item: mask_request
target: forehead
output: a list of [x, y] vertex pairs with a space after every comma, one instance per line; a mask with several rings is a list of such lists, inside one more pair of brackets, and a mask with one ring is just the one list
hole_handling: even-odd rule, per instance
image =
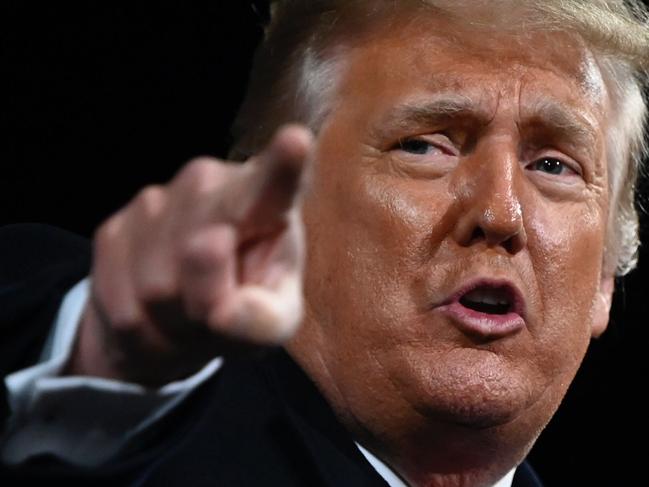
[[443, 92], [462, 93], [495, 109], [500, 95], [509, 93], [533, 103], [549, 96], [558, 102], [575, 108], [603, 120], [608, 108], [608, 94], [599, 68], [592, 54], [577, 35], [559, 31], [518, 33], [466, 27], [431, 14], [421, 14], [415, 17], [408, 18], [404, 16], [379, 23], [351, 48], [341, 89], [356, 91], [355, 95], [372, 96], [388, 102], [415, 92]]

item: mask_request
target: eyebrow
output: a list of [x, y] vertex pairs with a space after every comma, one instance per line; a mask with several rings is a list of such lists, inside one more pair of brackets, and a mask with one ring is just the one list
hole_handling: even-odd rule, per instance
[[469, 96], [456, 93], [437, 93], [420, 100], [410, 100], [396, 106], [387, 113], [375, 131], [379, 135], [388, 132], [395, 128], [404, 129], [414, 126], [431, 126], [450, 119], [471, 118], [486, 125], [492, 116], [485, 110], [479, 108], [479, 104]]
[[[396, 106], [387, 113], [382, 122], [373, 132], [377, 137], [386, 136], [395, 129], [407, 129], [413, 127], [431, 127], [453, 119], [461, 119], [472, 120], [482, 126], [486, 126], [493, 119], [493, 112], [482, 108], [479, 103], [470, 96], [453, 92], [437, 93], [420, 100], [410, 100]], [[524, 129], [528, 127], [539, 128], [553, 137], [568, 143], [593, 155], [597, 141], [596, 124], [567, 104], [547, 97], [539, 97], [523, 115], [523, 119], [519, 125]]]
[[534, 105], [526, 119], [528, 125], [538, 125], [548, 130], [555, 136], [577, 145], [578, 147], [587, 149], [591, 152], [594, 151], [598, 140], [596, 127], [597, 123], [586, 116], [579, 113], [568, 105], [549, 98], [540, 98]]

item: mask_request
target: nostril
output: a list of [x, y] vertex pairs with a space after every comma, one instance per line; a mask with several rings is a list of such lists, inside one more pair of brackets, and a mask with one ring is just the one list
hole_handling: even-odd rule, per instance
[[515, 254], [518, 250], [519, 246], [516, 241], [516, 237], [514, 236], [503, 242], [502, 243], [502, 247], [510, 254]]
[[502, 245], [509, 254], [515, 254], [519, 252], [526, 246], [527, 240], [525, 229], [521, 226], [520, 231], [510, 236], [506, 241], [502, 242]]
[[470, 240], [470, 243], [474, 243], [478, 241], [485, 240], [486, 240], [486, 236], [482, 228], [478, 226], [473, 230]]

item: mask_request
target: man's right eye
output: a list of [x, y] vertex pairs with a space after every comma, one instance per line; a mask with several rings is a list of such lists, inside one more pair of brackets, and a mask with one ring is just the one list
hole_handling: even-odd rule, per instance
[[402, 169], [412, 170], [421, 177], [439, 177], [453, 170], [459, 162], [459, 151], [448, 137], [442, 133], [437, 132], [428, 134], [399, 139], [390, 150], [394, 162], [400, 165]]
[[420, 155], [424, 155], [428, 154], [432, 150], [441, 150], [429, 142], [425, 140], [421, 139], [406, 139], [404, 140], [400, 140], [398, 146], [399, 149], [412, 154]]

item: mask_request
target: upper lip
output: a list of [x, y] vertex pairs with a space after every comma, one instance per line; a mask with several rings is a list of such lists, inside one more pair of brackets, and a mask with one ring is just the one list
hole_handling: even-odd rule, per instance
[[451, 293], [439, 306], [444, 306], [460, 300], [465, 295], [478, 288], [497, 288], [502, 290], [507, 293], [511, 300], [511, 306], [510, 311], [517, 314], [526, 320], [526, 303], [523, 294], [517, 285], [511, 281], [506, 279], [478, 278], [470, 280]]

